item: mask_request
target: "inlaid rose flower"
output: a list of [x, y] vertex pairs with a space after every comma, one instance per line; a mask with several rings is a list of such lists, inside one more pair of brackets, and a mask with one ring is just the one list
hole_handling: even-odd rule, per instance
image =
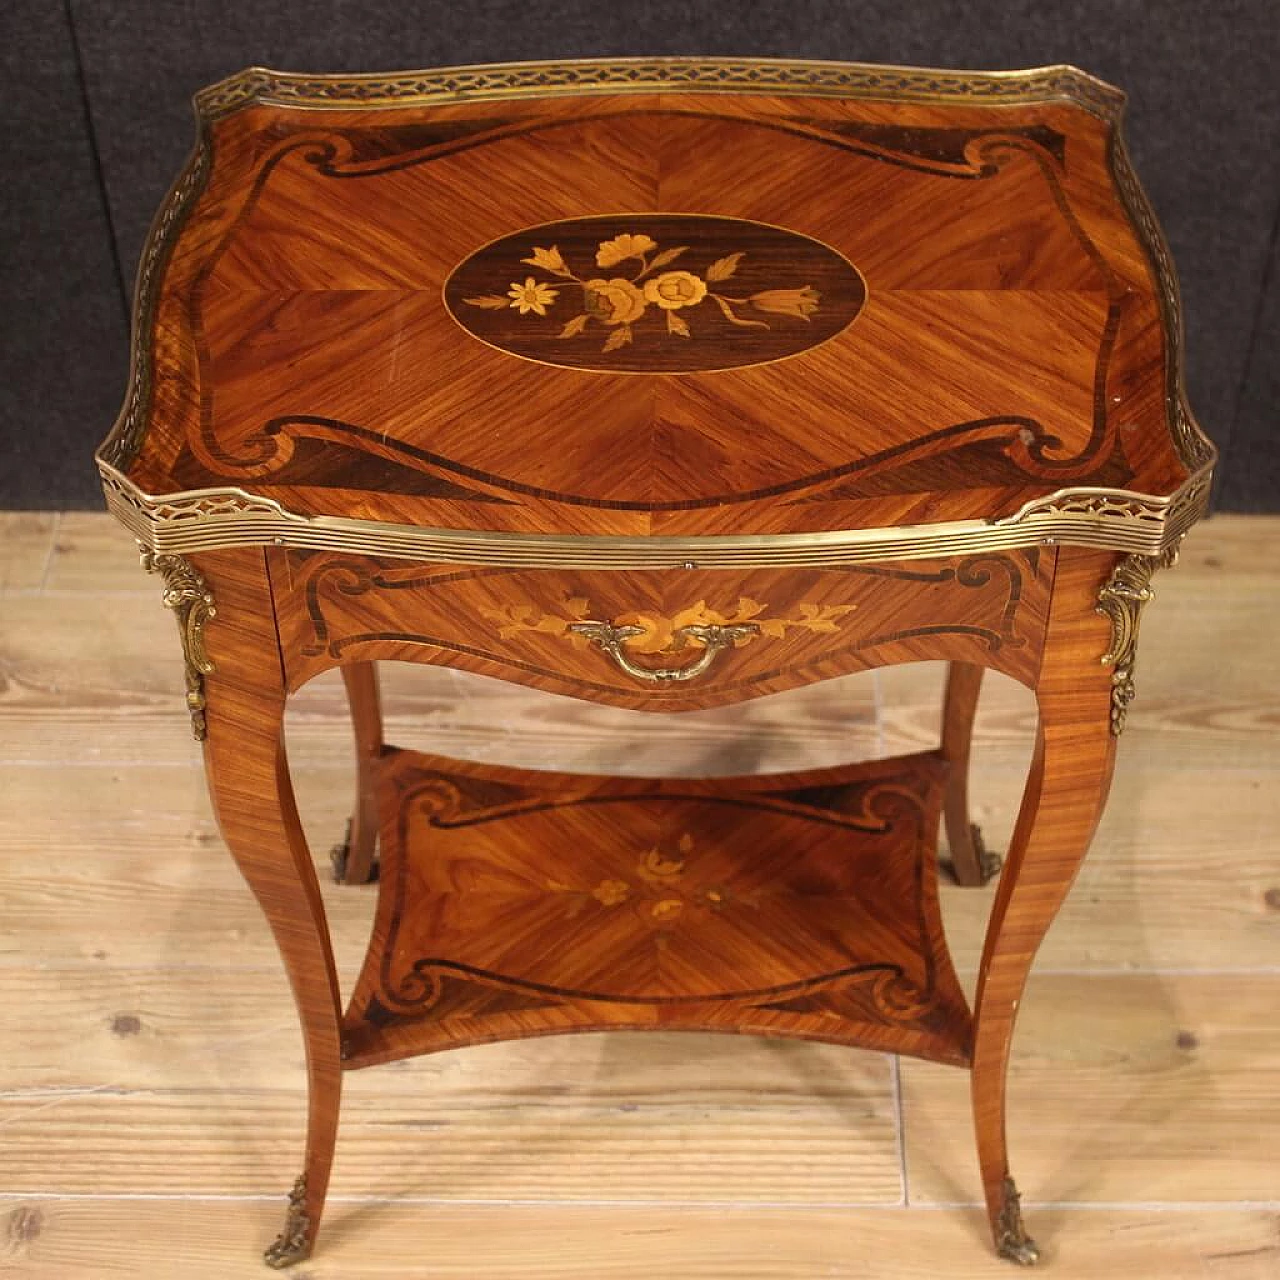
[[647, 281], [644, 286], [644, 298], [667, 311], [694, 305], [702, 301], [708, 293], [708, 287], [704, 280], [686, 271], [677, 270], [665, 272]]
[[609, 325], [626, 324], [638, 319], [646, 309], [646, 297], [644, 292], [629, 280], [622, 278], [587, 280], [585, 287], [585, 308], [588, 315]]

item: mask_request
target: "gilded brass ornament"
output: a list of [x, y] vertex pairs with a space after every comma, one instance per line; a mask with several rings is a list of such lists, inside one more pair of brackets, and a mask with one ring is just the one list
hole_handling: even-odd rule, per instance
[[182, 642], [185, 666], [186, 702], [191, 718], [193, 735], [197, 741], [204, 741], [207, 731], [203, 677], [215, 669], [205, 650], [203, 629], [208, 620], [216, 616], [214, 597], [199, 572], [182, 555], [158, 554], [140, 543], [139, 549], [142, 568], [149, 573], [159, 572], [164, 578], [163, 604], [175, 613]]
[[1136, 694], [1134, 675], [1138, 631], [1143, 608], [1155, 596], [1149, 582], [1157, 569], [1172, 567], [1178, 557], [1178, 542], [1159, 556], [1128, 555], [1117, 564], [1110, 577], [1100, 590], [1096, 611], [1110, 619], [1112, 630], [1111, 644], [1100, 662], [1114, 667], [1112, 682], [1111, 731], [1118, 736], [1125, 727], [1128, 708]]
[[619, 626], [609, 622], [585, 621], [570, 624], [568, 630], [589, 640], [614, 660], [620, 669], [635, 679], [652, 683], [673, 683], [693, 680], [706, 672], [723, 650], [743, 642], [760, 633], [761, 628], [757, 623], [715, 624], [693, 624], [675, 629], [671, 648], [679, 650], [693, 643], [702, 647], [702, 652], [694, 662], [683, 666], [649, 668], [636, 663], [624, 650], [627, 641], [645, 635], [645, 627], [630, 625]]
[[1117, 121], [1125, 99], [1122, 91], [1071, 66], [1060, 64], [1019, 71], [977, 72], [808, 60], [663, 57], [474, 65], [386, 74], [308, 76], [255, 66], [198, 92], [194, 101], [199, 117], [207, 122], [254, 104], [317, 108], [374, 109], [405, 105], [594, 93], [727, 91], [847, 97], [891, 97], [914, 102], [1030, 103], [1057, 100], [1072, 101], [1104, 120]]
[[277, 1269], [282, 1269], [305, 1259], [310, 1251], [308, 1239], [310, 1228], [310, 1218], [306, 1210], [306, 1196], [307, 1180], [305, 1172], [296, 1181], [289, 1195], [285, 1223], [280, 1235], [264, 1252], [264, 1258], [268, 1266]]
[[997, 1252], [1000, 1256], [1023, 1266], [1034, 1266], [1040, 1259], [1039, 1248], [1033, 1239], [1028, 1235], [1022, 1222], [1019, 1193], [1013, 1180], [1006, 1176], [1002, 1190], [1002, 1205], [995, 1231]]
[[639, 537], [518, 533], [402, 525], [345, 517], [300, 515], [271, 498], [234, 487], [186, 491], [164, 495], [147, 495], [99, 454], [107, 506], [138, 540], [159, 555], [264, 545], [464, 564], [538, 568], [653, 569], [674, 567], [729, 568], [842, 565], [978, 554], [1051, 544], [1156, 556], [1206, 512], [1211, 468], [1205, 467], [1168, 498], [1115, 490], [1065, 489], [1030, 503], [1005, 518], [802, 533]]

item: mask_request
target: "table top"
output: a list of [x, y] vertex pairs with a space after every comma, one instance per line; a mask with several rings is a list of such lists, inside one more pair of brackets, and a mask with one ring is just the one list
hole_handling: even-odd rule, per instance
[[664, 59], [468, 68], [377, 77], [299, 77], [255, 68], [198, 94], [199, 144], [154, 223], [139, 273], [132, 382], [118, 423], [98, 454], [110, 504], [155, 551], [266, 543], [498, 563], [627, 565], [822, 562], [922, 556], [1049, 541], [1158, 554], [1203, 511], [1213, 453], [1187, 409], [1180, 382], [1178, 297], [1166, 248], [1117, 135], [1123, 94], [1069, 67], [1012, 73], [933, 72], [836, 64]]

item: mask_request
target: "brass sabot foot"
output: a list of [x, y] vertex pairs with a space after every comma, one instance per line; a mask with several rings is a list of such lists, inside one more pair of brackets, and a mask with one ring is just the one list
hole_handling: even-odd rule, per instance
[[999, 1256], [1022, 1266], [1033, 1266], [1040, 1261], [1040, 1250], [1034, 1240], [1028, 1235], [1022, 1222], [1019, 1193], [1013, 1180], [1007, 1177], [1003, 1183], [1002, 1205], [995, 1231], [996, 1250]]
[[1034, 1266], [1040, 1261], [1039, 1247], [1031, 1237], [1025, 1237], [1022, 1241], [1016, 1243], [1010, 1242], [1002, 1245], [999, 1250], [1000, 1256], [1022, 1266]]
[[306, 1174], [298, 1178], [290, 1192], [284, 1227], [275, 1241], [264, 1252], [264, 1259], [267, 1265], [275, 1269], [283, 1269], [307, 1258], [311, 1252], [310, 1231], [310, 1219], [306, 1209]]

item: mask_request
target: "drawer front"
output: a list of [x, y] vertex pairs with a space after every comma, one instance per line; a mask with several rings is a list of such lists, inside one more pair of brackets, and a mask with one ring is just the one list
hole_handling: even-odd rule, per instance
[[1035, 550], [937, 560], [829, 568], [621, 571], [538, 570], [447, 566], [329, 553], [272, 550], [269, 558], [290, 686], [296, 687], [320, 670], [351, 661], [387, 659], [439, 663], [616, 705], [671, 711], [725, 704], [877, 665], [934, 658], [979, 662], [1029, 682], [1035, 676], [1047, 612], [1054, 554]]

